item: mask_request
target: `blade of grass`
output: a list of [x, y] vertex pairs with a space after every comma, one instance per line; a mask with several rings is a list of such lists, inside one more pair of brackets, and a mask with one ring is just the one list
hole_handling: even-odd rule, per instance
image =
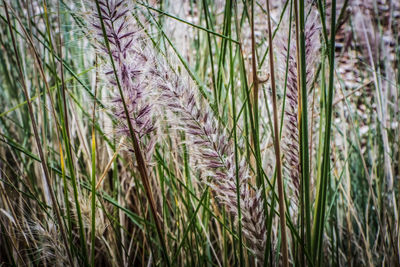
[[[331, 127], [333, 103], [334, 81], [335, 59], [335, 39], [336, 31], [332, 30], [330, 38], [328, 54], [329, 58], [329, 71], [328, 92], [326, 102], [324, 140], [323, 147], [322, 166], [319, 179], [319, 186], [317, 200], [315, 207], [316, 211], [316, 215], [314, 219], [312, 247], [313, 253], [313, 259], [316, 263], [317, 266], [321, 266], [323, 262], [322, 256], [323, 238], [325, 209], [327, 196], [327, 188], [330, 178], [330, 153]], [[330, 29], [335, 29], [336, 17], [336, 0], [332, 0], [331, 13], [331, 25]]]
[[[234, 67], [233, 57], [232, 44], [233, 43], [229, 42], [229, 48], [230, 70], [230, 76], [231, 98], [232, 110], [233, 126], [232, 124], [233, 136], [234, 150], [235, 164], [236, 168], [235, 168], [237, 200], [238, 220], [238, 227], [239, 249], [239, 262], [242, 267], [244, 263], [243, 260], [242, 229], [242, 218], [240, 200], [240, 187], [239, 174], [239, 170], [238, 166], [239, 166], [237, 139], [237, 127], [236, 104], [236, 96], [235, 91], [236, 89], [234, 85]], [[230, 15], [232, 8], [232, 1], [229, 1], [229, 14], [228, 33], [230, 37], [232, 33], [231, 26], [231, 15]]]
[[[91, 215], [92, 219], [91, 226], [91, 266], [94, 267], [95, 265], [95, 250], [96, 228], [96, 191], [97, 187], [96, 182], [96, 137], [95, 130], [96, 108], [96, 101], [93, 105], [92, 120], [92, 151], [91, 155], [92, 161], [91, 174], [92, 178], [91, 183]], [[96, 99], [97, 93], [97, 82], [98, 72], [96, 68], [96, 81], [94, 91], [95, 89], [94, 95]], [[111, 162], [114, 161], [115, 156], [114, 155]], [[97, 63], [97, 56], [96, 61]]]
[[272, 34], [271, 23], [270, 4], [269, 0], [266, 1], [268, 18], [267, 24], [268, 26], [268, 41], [270, 50], [269, 53], [270, 73], [272, 94], [273, 112], [274, 138], [274, 144], [276, 160], [277, 182], [278, 183], [279, 207], [280, 220], [281, 236], [282, 265], [285, 267], [289, 267], [288, 258], [288, 248], [286, 230], [286, 220], [284, 196], [284, 188], [282, 174], [281, 154], [280, 147], [280, 132], [278, 124], [278, 113], [276, 92], [275, 77], [274, 64], [273, 53]]

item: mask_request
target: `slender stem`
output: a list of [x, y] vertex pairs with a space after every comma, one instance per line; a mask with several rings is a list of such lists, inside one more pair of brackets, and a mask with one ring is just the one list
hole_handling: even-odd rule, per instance
[[331, 129], [333, 94], [335, 62], [334, 63], [335, 55], [335, 33], [336, 25], [335, 27], [336, 19], [336, 0], [333, 0], [331, 10], [331, 28], [329, 47], [329, 71], [328, 92], [326, 102], [326, 121], [325, 125], [323, 149], [322, 168], [319, 179], [320, 186], [319, 190], [318, 199], [316, 206], [317, 212], [316, 220], [313, 235], [312, 250], [316, 253], [313, 257], [314, 261], [316, 261], [318, 267], [323, 263], [322, 256], [323, 235], [324, 227], [324, 217], [325, 213], [324, 211], [327, 195], [327, 187], [330, 176], [330, 147]]
[[306, 240], [304, 248], [310, 250], [311, 236], [310, 195], [310, 186], [309, 163], [308, 127], [307, 83], [306, 60], [305, 37], [305, 4], [304, 0], [300, 0], [295, 10], [296, 12], [297, 36], [298, 40], [297, 45], [298, 87], [299, 91], [299, 111], [300, 139], [301, 185], [301, 193], [302, 211], [305, 211], [302, 215], [304, 219]]
[[96, 233], [95, 229], [96, 201], [96, 142], [95, 129], [93, 125], [92, 130], [92, 153], [91, 158], [92, 156], [91, 185], [91, 191], [92, 189], [91, 196], [91, 215], [92, 219], [91, 224], [91, 256], [91, 266], [95, 266], [95, 236], [96, 238], [95, 231]]
[[[237, 131], [236, 129], [237, 125], [236, 104], [236, 100], [235, 87], [233, 82], [234, 78], [233, 59], [232, 43], [230, 41], [228, 44], [229, 49], [230, 71], [231, 100], [232, 106], [232, 112], [233, 124], [232, 128], [234, 141], [234, 154], [235, 166], [236, 188], [236, 192], [238, 215], [238, 229], [239, 251], [239, 262], [240, 266], [244, 266], [243, 246], [242, 235], [242, 218], [241, 203], [240, 190], [239, 167], [239, 163], [237, 141]], [[230, 39], [232, 34], [231, 27], [231, 21], [230, 23], [231, 17], [229, 13], [228, 20], [229, 18], [229, 23], [227, 23], [227, 27], [226, 31]], [[230, 14], [232, 10], [233, 6], [233, 1], [228, 0], [227, 4], [229, 9]]]
[[[214, 62], [212, 50], [211, 40], [211, 36], [210, 32], [207, 32], [207, 40], [209, 52], [211, 66], [211, 70], [212, 76], [211, 74], [212, 80], [214, 95], [214, 96], [215, 104], [214, 102], [215, 108], [219, 109], [218, 108], [218, 95], [217, 86], [215, 78]], [[208, 5], [206, 0], [203, 0], [203, 9], [204, 9], [206, 25], [207, 29], [209, 28], [209, 23], [210, 25], [209, 18]]]
[[281, 159], [279, 131], [278, 120], [278, 113], [276, 92], [275, 77], [274, 71], [273, 48], [272, 39], [271, 20], [270, 11], [269, 0], [267, 0], [268, 29], [268, 37], [270, 52], [269, 50], [270, 72], [273, 106], [274, 144], [276, 159], [277, 182], [278, 184], [279, 206], [280, 221], [281, 229], [281, 241], [282, 261], [282, 265], [285, 267], [289, 266], [288, 259], [288, 248], [286, 230], [285, 209], [284, 192], [282, 174], [282, 166]]
[[[96, 107], [96, 103], [95, 101], [93, 107], [92, 120], [93, 124], [92, 125], [92, 162], [91, 179], [92, 177], [91, 186], [91, 207], [92, 211], [91, 216], [92, 216], [91, 243], [91, 266], [95, 267], [95, 240], [96, 236], [95, 232], [95, 228], [96, 222], [95, 224], [96, 206], [96, 140], [95, 129]], [[98, 73], [96, 68], [95, 92], [94, 94], [96, 98], [97, 92], [97, 77], [98, 77], [97, 73]], [[97, 62], [97, 54], [96, 56], [96, 64]]]
[[252, 107], [253, 115], [252, 113], [254, 124], [254, 129], [252, 129], [253, 135], [252, 137], [253, 149], [255, 153], [256, 164], [257, 176], [257, 186], [260, 186], [262, 183], [262, 174], [261, 167], [259, 163], [261, 160], [261, 155], [259, 141], [259, 118], [258, 109], [259, 87], [259, 81], [257, 73], [257, 57], [255, 48], [256, 42], [255, 44], [254, 21], [254, 1], [252, 1], [251, 10], [251, 42], [252, 64], [253, 91], [253, 96]]
[[[300, 112], [301, 108], [300, 103], [301, 103], [300, 96], [300, 83], [301, 85], [300, 78], [300, 67], [299, 60], [300, 62], [299, 47], [299, 10], [298, 6], [300, 1], [294, 0], [294, 8], [295, 22], [296, 44], [296, 62], [297, 76], [296, 74], [297, 94], [298, 99], [297, 101], [298, 105], [297, 106], [298, 115], [297, 119], [299, 123], [301, 121], [300, 116]], [[300, 265], [305, 267], [305, 262], [304, 253], [305, 245], [304, 216], [304, 198], [303, 189], [304, 191], [303, 179], [300, 179], [300, 191], [299, 198], [300, 216], [301, 244], [299, 245]], [[300, 134], [300, 125], [298, 122], [298, 130]], [[300, 173], [300, 178], [302, 177], [301, 172]], [[299, 148], [301, 145], [299, 143]]]

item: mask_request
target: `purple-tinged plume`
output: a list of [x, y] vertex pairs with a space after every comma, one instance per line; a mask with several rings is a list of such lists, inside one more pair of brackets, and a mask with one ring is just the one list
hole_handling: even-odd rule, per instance
[[155, 78], [155, 84], [160, 91], [161, 95], [160, 99], [162, 103], [177, 115], [177, 126], [187, 133], [188, 140], [190, 147], [195, 151], [191, 156], [196, 162], [198, 169], [205, 173], [209, 180], [204, 182], [212, 188], [216, 197], [221, 203], [226, 205], [227, 209], [238, 219], [238, 204], [237, 194], [236, 171], [239, 179], [239, 189], [240, 205], [242, 221], [242, 230], [244, 235], [248, 241], [248, 245], [253, 251], [258, 261], [263, 262], [266, 237], [266, 233], [263, 204], [260, 190], [255, 190], [249, 186], [248, 182], [249, 178], [248, 168], [244, 159], [236, 167], [234, 154], [231, 143], [227, 135], [217, 124], [217, 119], [213, 116], [213, 112], [200, 109], [193, 92], [195, 91], [184, 78], [167, 68], [162, 67], [167, 64], [160, 64], [158, 69], [153, 72]]
[[[286, 94], [284, 144], [283, 148], [285, 153], [284, 165], [292, 182], [295, 191], [298, 197], [300, 185], [300, 171], [299, 128], [298, 114], [299, 110], [299, 99], [297, 77], [296, 45], [295, 36], [295, 30], [291, 33], [293, 37], [290, 44], [288, 63], [287, 89]], [[314, 77], [314, 64], [320, 47], [318, 37], [318, 30], [316, 17], [312, 11], [307, 20], [305, 32], [306, 68], [306, 77], [307, 89], [311, 86], [312, 81]], [[281, 67], [282, 73], [286, 73], [286, 64], [288, 48], [287, 47], [288, 39], [286, 34], [281, 40], [281, 47], [283, 47], [280, 57], [282, 62]]]
[[[107, 66], [104, 72], [111, 88], [121, 87], [133, 129], [141, 141], [142, 137], [148, 134], [154, 130], [152, 111], [152, 106], [147, 99], [149, 94], [148, 89], [149, 84], [146, 75], [149, 68], [149, 61], [145, 51], [140, 45], [141, 34], [136, 25], [134, 19], [130, 13], [130, 8], [128, 1], [120, 0], [98, 0], [101, 13], [101, 17], [97, 11], [97, 6], [93, 4], [92, 8], [91, 25], [94, 31], [98, 47], [104, 58], [108, 60], [111, 54], [114, 63], [115, 71], [111, 64]], [[112, 101], [112, 109], [119, 122], [118, 132], [129, 137], [130, 135], [128, 126], [126, 113], [123, 106], [123, 101], [118, 89]], [[107, 47], [103, 30], [103, 25], [109, 44], [109, 48]]]

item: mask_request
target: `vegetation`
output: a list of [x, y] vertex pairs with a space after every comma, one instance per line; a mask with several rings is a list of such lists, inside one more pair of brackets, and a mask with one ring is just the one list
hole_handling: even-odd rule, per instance
[[400, 266], [399, 184], [400, 172], [400, 2], [385, 0], [284, 0], [280, 1], [220, 0], [143, 1], [125, 0], [0, 0], [0, 266], [359, 266]]

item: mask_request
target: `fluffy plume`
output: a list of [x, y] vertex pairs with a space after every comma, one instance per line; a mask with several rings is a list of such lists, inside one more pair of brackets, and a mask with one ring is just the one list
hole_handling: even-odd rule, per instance
[[206, 111], [200, 109], [194, 94], [195, 88], [190, 87], [189, 83], [185, 83], [181, 75], [176, 74], [163, 64], [160, 64], [158, 69], [152, 73], [157, 77], [155, 83], [157, 87], [161, 92], [161, 102], [178, 116], [178, 127], [187, 133], [189, 140], [189, 145], [196, 151], [192, 156], [198, 163], [202, 170], [207, 170], [206, 176], [211, 179], [205, 183], [212, 188], [217, 199], [223, 204], [225, 204], [229, 211], [238, 219], [238, 211], [236, 177], [236, 169], [239, 180], [240, 200], [240, 205], [242, 216], [243, 233], [249, 242], [249, 246], [253, 251], [260, 262], [263, 261], [266, 236], [266, 232], [263, 211], [263, 203], [260, 190], [255, 191], [249, 187], [248, 180], [249, 176], [247, 167], [245, 161], [241, 161], [236, 168], [234, 154], [231, 143], [225, 132], [220, 130], [216, 122], [218, 121], [210, 110]]
[[[288, 63], [288, 71], [285, 113], [285, 130], [284, 141], [285, 161], [284, 161], [286, 169], [294, 187], [297, 196], [299, 192], [300, 170], [299, 132], [298, 109], [299, 101], [297, 78], [296, 43], [294, 37], [290, 44]], [[314, 77], [314, 65], [319, 49], [318, 30], [316, 16], [313, 11], [309, 16], [307, 20], [305, 32], [305, 43], [307, 68], [306, 70], [307, 88], [309, 88]], [[286, 61], [288, 49], [287, 46], [288, 40], [286, 35], [281, 40], [282, 51], [280, 55], [282, 64], [281, 65], [282, 73], [286, 73]], [[295, 31], [293, 31], [291, 36], [295, 36]]]
[[[142, 37], [139, 30], [135, 25], [135, 21], [130, 12], [131, 8], [127, 1], [119, 0], [100, 0], [98, 1], [101, 12], [101, 18], [98, 13], [96, 4], [92, 5], [91, 25], [94, 30], [95, 37], [100, 52], [107, 61], [111, 53], [114, 62], [115, 72], [111, 64], [105, 67], [104, 71], [110, 88], [118, 88], [118, 82], [121, 87], [133, 129], [138, 136], [140, 141], [143, 142], [142, 137], [149, 134], [154, 130], [152, 106], [148, 100], [150, 94], [148, 91], [148, 77], [145, 76], [150, 67], [148, 57], [145, 50], [139, 45]], [[123, 135], [130, 137], [129, 129], [121, 95], [117, 92], [112, 101], [112, 109], [114, 114], [120, 123], [118, 128], [118, 132]], [[145, 149], [146, 154], [148, 161], [155, 142], [152, 137]], [[102, 20], [109, 44], [109, 51], [105, 41], [101, 20]]]

